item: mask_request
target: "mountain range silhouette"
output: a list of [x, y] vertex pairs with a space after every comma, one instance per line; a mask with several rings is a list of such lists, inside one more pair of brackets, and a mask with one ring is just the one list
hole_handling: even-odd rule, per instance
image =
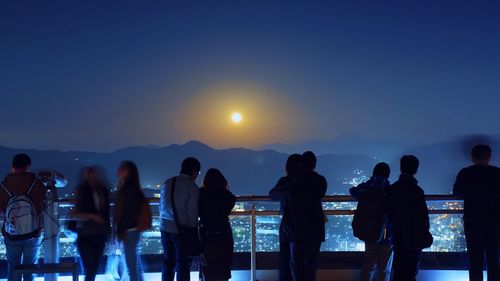
[[[197, 141], [190, 141], [182, 145], [174, 144], [163, 147], [143, 146], [128, 147], [108, 153], [98, 153], [94, 152], [20, 149], [0, 146], [0, 173], [3, 175], [9, 172], [11, 158], [18, 153], [28, 153], [33, 159], [33, 170], [44, 168], [54, 169], [66, 175], [70, 181], [68, 187], [60, 191], [60, 193], [70, 194], [74, 187], [79, 170], [85, 165], [101, 165], [107, 172], [110, 182], [114, 183], [116, 170], [122, 160], [132, 160], [139, 165], [143, 187], [155, 189], [168, 178], [178, 174], [180, 163], [185, 157], [192, 156], [197, 157], [202, 163], [202, 173], [212, 167], [221, 169], [228, 179], [233, 193], [241, 195], [266, 195], [280, 177], [284, 175], [284, 164], [289, 154], [270, 149], [261, 149], [255, 150], [243, 148], [216, 149]], [[469, 164], [461, 141], [452, 141], [417, 147], [396, 153], [392, 151], [381, 157], [364, 154], [331, 153], [319, 154], [317, 171], [326, 177], [329, 183], [328, 194], [346, 194], [353, 183], [370, 176], [372, 168], [378, 161], [386, 161], [392, 166], [391, 179], [395, 180], [398, 174], [400, 154], [413, 154], [420, 158], [421, 168], [417, 177], [425, 191], [430, 194], [450, 194], [454, 178], [459, 169]], [[491, 141], [492, 148], [500, 147], [500, 141]], [[353, 151], [361, 151], [356, 149], [353, 142]], [[307, 146], [314, 151], [314, 145]], [[299, 145], [296, 149], [306, 149]]]

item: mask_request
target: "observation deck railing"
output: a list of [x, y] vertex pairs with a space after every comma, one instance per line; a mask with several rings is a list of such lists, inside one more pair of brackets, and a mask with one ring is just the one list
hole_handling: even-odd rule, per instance
[[[250, 253], [251, 280], [255, 280], [257, 267], [257, 252], [277, 252], [279, 248], [279, 230], [280, 217], [279, 202], [275, 202], [266, 196], [238, 196], [236, 206], [231, 214], [231, 222], [235, 239], [235, 252], [243, 252]], [[465, 251], [465, 241], [463, 233], [463, 225], [461, 217], [463, 210], [463, 204], [460, 198], [449, 195], [427, 195], [426, 198], [431, 218], [431, 230], [436, 242], [429, 252], [454, 253]], [[325, 213], [329, 219], [326, 225], [327, 240], [322, 247], [322, 252], [354, 252], [363, 251], [364, 244], [352, 236], [351, 223], [356, 207], [356, 201], [354, 197], [343, 195], [325, 196], [323, 203]], [[60, 228], [59, 242], [62, 246], [60, 256], [77, 256], [76, 250], [73, 244], [74, 238], [65, 229], [65, 222], [74, 205], [74, 199], [62, 199], [57, 202]], [[145, 233], [142, 243], [143, 253], [149, 255], [160, 255], [162, 247], [159, 232], [159, 215], [158, 211], [159, 197], [150, 198], [154, 218], [153, 229]], [[0, 259], [5, 259], [2, 242], [0, 246]], [[108, 255], [114, 254], [111, 250], [107, 250]]]

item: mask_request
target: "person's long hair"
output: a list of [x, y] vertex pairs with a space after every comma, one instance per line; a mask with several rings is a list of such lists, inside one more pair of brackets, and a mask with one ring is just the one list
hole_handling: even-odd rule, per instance
[[127, 177], [121, 180], [120, 186], [118, 192], [118, 197], [125, 196], [125, 193], [133, 195], [131, 196], [126, 196], [130, 199], [134, 200], [134, 202], [126, 202], [136, 205], [140, 205], [145, 199], [144, 193], [143, 193], [140, 181], [139, 171], [137, 166], [134, 162], [130, 161], [124, 161], [119, 165], [119, 170], [127, 170]]
[[203, 181], [203, 187], [209, 189], [227, 189], [228, 187], [228, 182], [220, 170], [214, 168], [210, 168], [207, 172]]

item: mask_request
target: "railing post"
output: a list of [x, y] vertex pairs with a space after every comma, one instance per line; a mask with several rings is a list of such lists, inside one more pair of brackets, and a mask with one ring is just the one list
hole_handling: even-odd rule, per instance
[[256, 213], [255, 204], [252, 204], [251, 207], [251, 281], [256, 281], [257, 279], [256, 275], [257, 271], [256, 264], [257, 241], [256, 236]]
[[[59, 214], [57, 198], [57, 191], [55, 186], [49, 185], [47, 189], [46, 200], [46, 209], [44, 213], [44, 263], [59, 263]], [[56, 281], [58, 278], [58, 274], [47, 274], [44, 276], [44, 280], [49, 281]]]

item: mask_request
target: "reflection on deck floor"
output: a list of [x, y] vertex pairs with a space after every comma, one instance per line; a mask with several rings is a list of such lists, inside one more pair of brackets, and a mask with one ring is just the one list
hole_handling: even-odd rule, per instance
[[[468, 281], [468, 272], [466, 271], [438, 270], [440, 271], [421, 270], [417, 279], [419, 281]], [[323, 281], [348, 281], [357, 280], [357, 272], [348, 270], [324, 270], [319, 272], [318, 276], [318, 280]], [[259, 271], [256, 278], [261, 281], [273, 281], [277, 280], [277, 271], [273, 270], [266, 270], [262, 271]], [[250, 281], [250, 271], [233, 271], [232, 275], [233, 275], [232, 281]], [[145, 273], [144, 280], [151, 281], [161, 281], [161, 273]], [[116, 281], [109, 275], [99, 275], [96, 279], [96, 281]], [[58, 281], [72, 281], [71, 276], [58, 277]], [[198, 272], [191, 272], [191, 280], [198, 280]], [[44, 281], [43, 277], [38, 277], [35, 281]], [[80, 281], [84, 280], [83, 276], [80, 276]], [[7, 279], [0, 279], [0, 281], [4, 281]]]

